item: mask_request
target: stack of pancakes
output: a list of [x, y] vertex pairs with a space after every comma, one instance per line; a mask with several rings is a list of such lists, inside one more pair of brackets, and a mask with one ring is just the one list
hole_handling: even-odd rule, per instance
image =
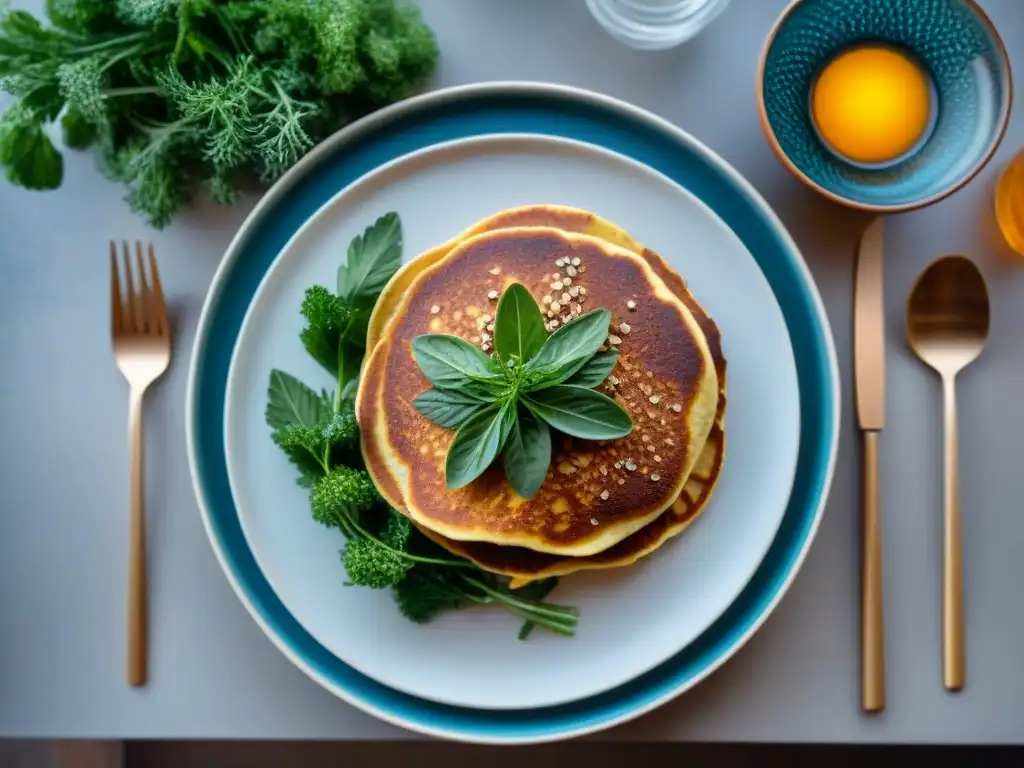
[[[366, 466], [385, 499], [438, 544], [489, 571], [509, 576], [514, 588], [545, 577], [632, 564], [684, 530], [709, 502], [724, 460], [725, 363], [718, 329], [678, 276], [658, 255], [636, 242], [627, 232], [585, 210], [539, 204], [500, 212], [403, 266], [383, 291], [371, 318], [357, 407]], [[608, 345], [620, 351], [616, 367], [598, 390], [615, 399], [630, 414], [635, 428], [630, 435], [614, 441], [586, 441], [554, 435], [550, 470], [537, 495], [522, 499], [506, 482], [499, 461], [468, 487], [450, 491], [445, 484], [445, 457], [454, 432], [430, 423], [410, 403], [430, 386], [412, 357], [411, 340], [425, 333], [452, 333], [492, 353], [493, 323], [497, 298], [513, 282], [523, 283], [542, 307], [549, 330], [590, 309], [608, 308], [613, 316]]]

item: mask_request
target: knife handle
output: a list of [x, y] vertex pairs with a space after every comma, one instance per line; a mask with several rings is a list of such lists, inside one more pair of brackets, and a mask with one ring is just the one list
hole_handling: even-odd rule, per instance
[[879, 477], [878, 472], [878, 431], [864, 431], [863, 436], [862, 490], [862, 516], [863, 520], [862, 557], [861, 653], [862, 657], [862, 709], [866, 712], [881, 712], [886, 706], [881, 543]]

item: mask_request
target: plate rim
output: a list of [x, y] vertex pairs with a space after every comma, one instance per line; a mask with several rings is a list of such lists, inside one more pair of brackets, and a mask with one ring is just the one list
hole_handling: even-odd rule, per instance
[[[600, 731], [636, 718], [660, 706], [700, 683], [740, 650], [772, 614], [798, 574], [816, 537], [832, 485], [837, 459], [842, 393], [840, 385], [837, 353], [829, 319], [813, 276], [795, 241], [777, 215], [749, 181], [710, 148], [685, 131], [653, 113], [616, 98], [576, 87], [529, 81], [506, 81], [455, 86], [422, 94], [384, 108], [345, 127], [320, 143], [279, 179], [254, 206], [230, 242], [212, 280], [198, 320], [194, 345], [190, 356], [185, 405], [186, 445], [190, 474], [205, 531], [226, 578], [252, 618], [274, 645], [311, 679], [342, 700], [386, 722], [424, 734], [470, 742], [494, 744], [543, 743]], [[499, 728], [475, 731], [444, 724], [444, 706], [415, 699], [439, 708], [442, 724], [423, 722], [398, 715], [366, 700], [330, 680], [272, 629], [261, 613], [256, 598], [242, 586], [214, 528], [204, 486], [195, 427], [197, 386], [208, 341], [211, 319], [224, 289], [225, 282], [252, 234], [268, 210], [327, 156], [404, 114], [463, 101], [511, 96], [545, 98], [592, 107], [648, 128], [700, 156], [735, 188], [760, 214], [791, 258], [791, 265], [801, 276], [804, 290], [818, 322], [825, 359], [819, 373], [827, 383], [831, 417], [828, 421], [828, 451], [818, 497], [801, 545], [792, 558], [786, 574], [756, 618], [714, 660], [690, 678], [622, 711], [613, 711], [595, 722], [509, 734]]]
[[[452, 700], [409, 689], [391, 678], [379, 677], [361, 665], [332, 651], [322, 636], [309, 627], [294, 613], [295, 619], [311, 637], [337, 658], [360, 673], [404, 694], [442, 705], [490, 710], [520, 710], [525, 707], [540, 708], [572, 703], [613, 690], [650, 671], [682, 651], [716, 622], [740, 596], [761, 565], [781, 527], [790, 499], [798, 465], [802, 415], [799, 403], [799, 380], [791, 335], [779, 301], [750, 250], [714, 209], [698, 196], [664, 173], [623, 153], [578, 139], [544, 133], [503, 132], [480, 134], [441, 141], [398, 156], [366, 172], [330, 196], [295, 231], [267, 267], [250, 299], [232, 348], [226, 383], [227, 395], [234, 389], [242, 340], [253, 320], [256, 307], [278, 269], [284, 268], [284, 261], [290, 250], [338, 207], [344, 204], [344, 198], [362, 185], [375, 183], [377, 179], [408, 163], [437, 163], [430, 156], [444, 152], [466, 152], [479, 146], [498, 145], [497, 151], [503, 151], [505, 145], [532, 143], [545, 146], [568, 147], [570, 151], [598, 156], [606, 161], [626, 164], [642, 174], [670, 187], [736, 240], [763, 279], [781, 318], [795, 386], [796, 406], [795, 441], [790, 455], [786, 457], [785, 497], [770, 537], [760, 549], [757, 560], [744, 574], [739, 587], [724, 605], [687, 642], [656, 658], [628, 677], [591, 691], [529, 705], [501, 703], [486, 704]], [[241, 510], [237, 471], [233, 471], [230, 429], [232, 419], [241, 419], [231, 398], [225, 397], [223, 435], [228, 482], [246, 544], [271, 588], [280, 596], [273, 576], [266, 568]]]

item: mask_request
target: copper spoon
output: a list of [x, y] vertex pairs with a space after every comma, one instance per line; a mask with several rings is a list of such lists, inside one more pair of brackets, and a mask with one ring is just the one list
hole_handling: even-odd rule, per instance
[[946, 256], [935, 261], [921, 274], [911, 292], [907, 309], [907, 330], [909, 344], [920, 359], [937, 371], [942, 380], [944, 400], [944, 511], [943, 606], [943, 675], [945, 688], [956, 691], [963, 687], [965, 675], [961, 525], [958, 497], [957, 428], [955, 377], [966, 366], [978, 357], [986, 343], [990, 322], [989, 298], [983, 277], [972, 261], [962, 256]]

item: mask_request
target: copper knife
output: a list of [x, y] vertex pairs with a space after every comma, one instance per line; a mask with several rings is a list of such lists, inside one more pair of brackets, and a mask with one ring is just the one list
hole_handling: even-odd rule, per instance
[[879, 216], [866, 229], [861, 240], [856, 267], [854, 302], [854, 371], [858, 422], [863, 438], [862, 474], [861, 631], [861, 689], [862, 709], [866, 712], [881, 712], [886, 704], [880, 504], [878, 464], [878, 441], [885, 422], [885, 361], [883, 263], [883, 219]]

